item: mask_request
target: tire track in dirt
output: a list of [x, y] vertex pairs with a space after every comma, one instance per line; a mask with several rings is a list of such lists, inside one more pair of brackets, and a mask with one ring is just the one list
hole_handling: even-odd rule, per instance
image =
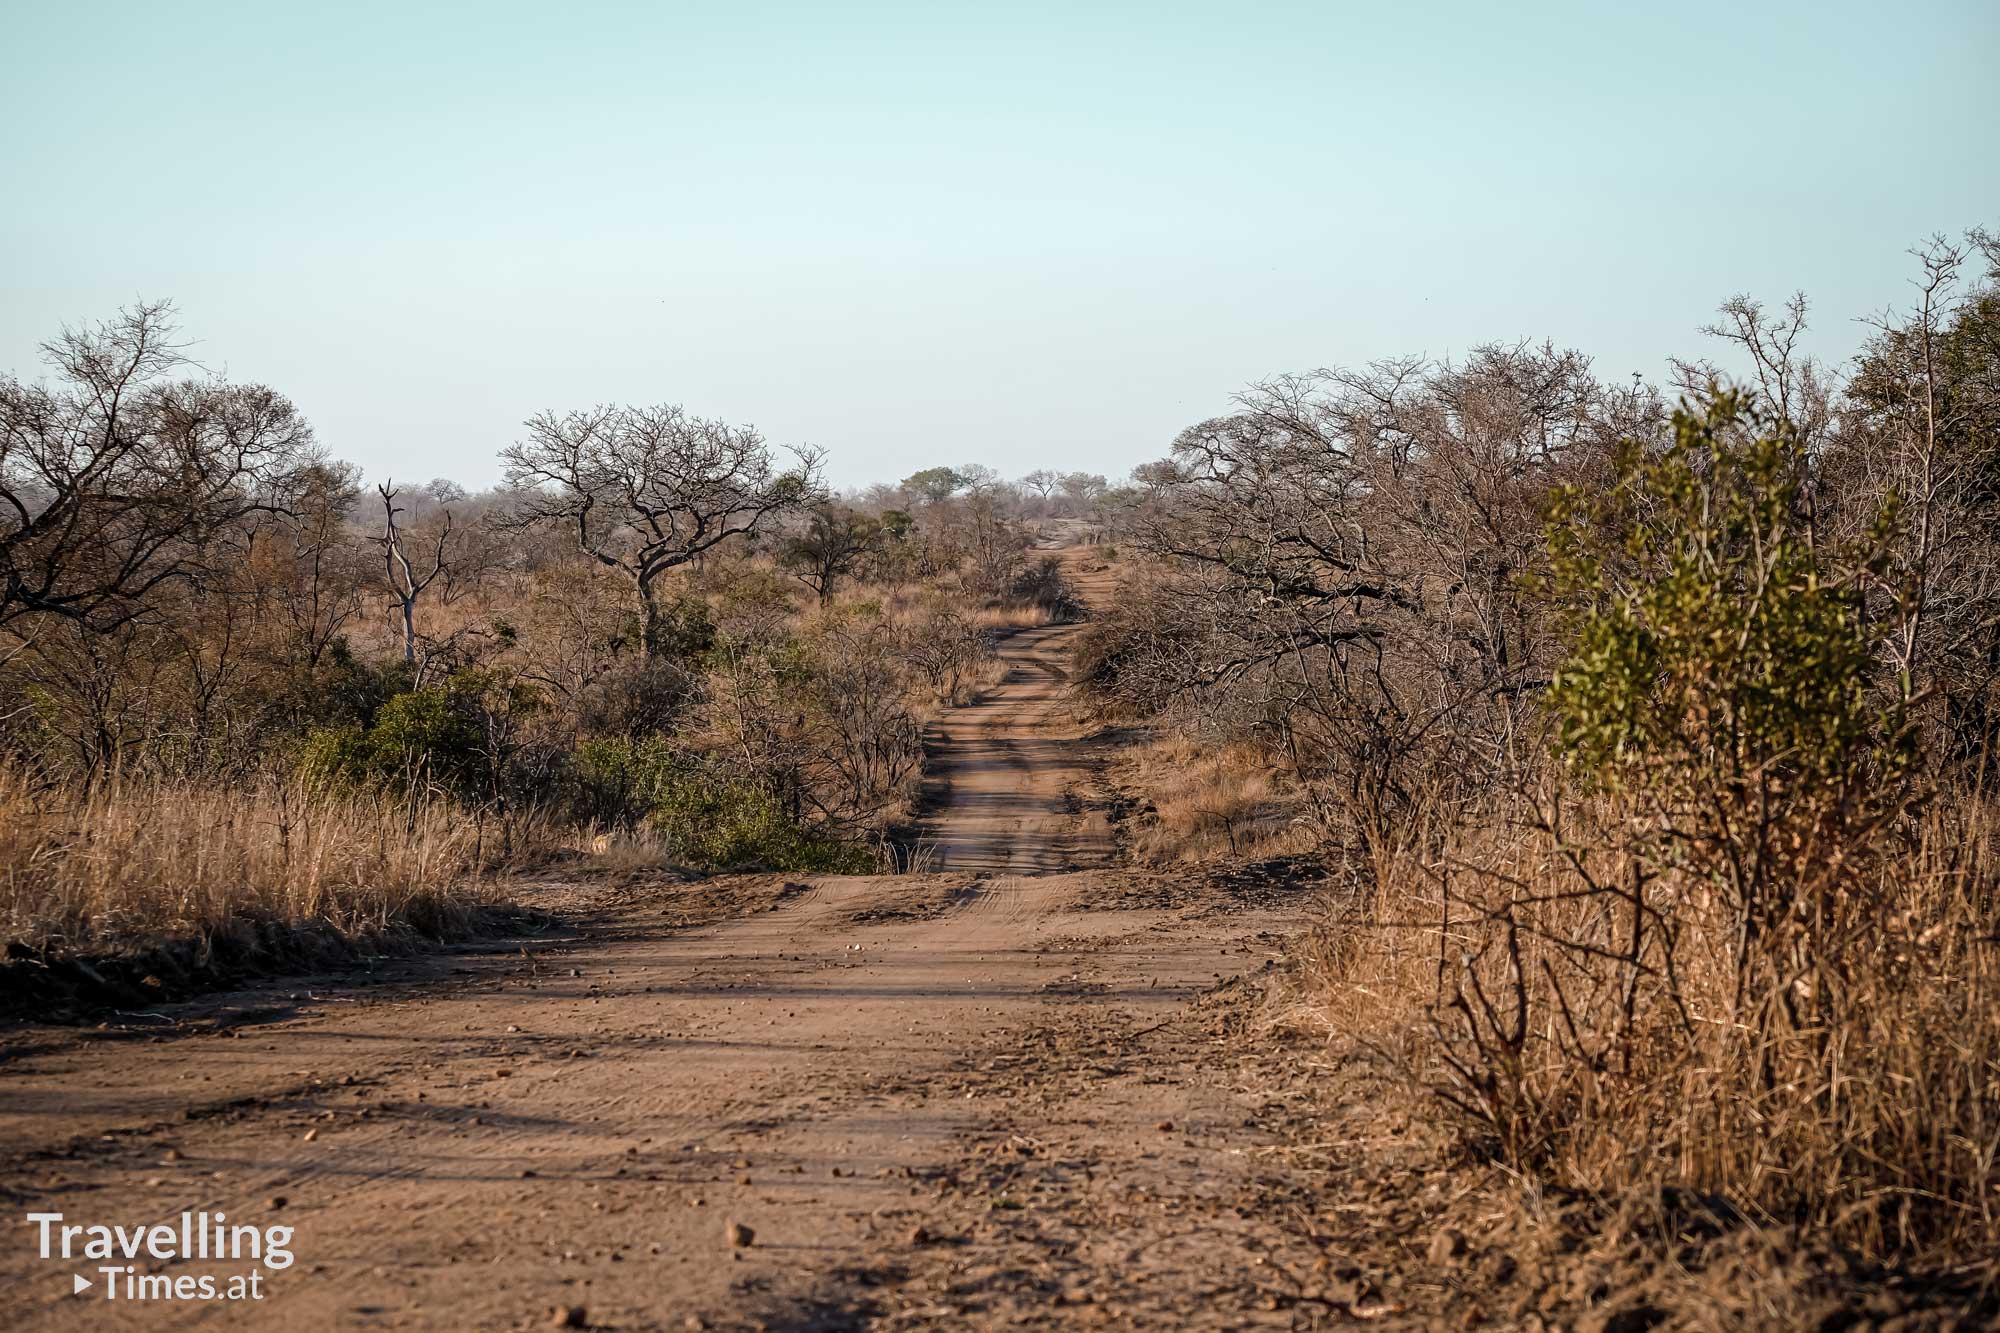
[[[1079, 793], [1098, 783], [1104, 754], [1070, 696], [1066, 664], [1085, 626], [1062, 624], [1018, 630], [999, 638], [994, 651], [1006, 670], [1001, 682], [965, 708], [953, 710], [932, 735], [930, 771], [948, 792], [948, 802], [925, 823], [923, 837], [935, 850], [937, 869], [981, 874], [1044, 874], [1108, 866], [1115, 860], [1116, 849], [1107, 826], [1078, 818]], [[1103, 604], [1114, 594], [1114, 577], [1091, 561], [1086, 547], [1054, 550], [1086, 603]]]

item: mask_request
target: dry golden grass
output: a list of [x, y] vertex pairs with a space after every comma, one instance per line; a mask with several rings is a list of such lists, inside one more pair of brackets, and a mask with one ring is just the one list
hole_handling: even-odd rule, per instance
[[550, 830], [526, 820], [504, 830], [442, 803], [350, 798], [320, 792], [301, 782], [261, 781], [234, 788], [159, 780], [121, 780], [90, 788], [37, 786], [17, 770], [0, 769], [0, 933], [40, 953], [104, 954], [162, 940], [211, 938], [275, 927], [362, 939], [408, 931], [439, 938], [463, 930], [492, 898], [483, 875], [508, 860], [550, 847]]
[[969, 618], [976, 628], [985, 631], [1002, 631], [1040, 627], [1054, 622], [1045, 608], [1032, 604], [997, 603], [984, 606], [972, 612]]
[[1132, 847], [1141, 858], [1155, 862], [1203, 859], [1221, 855], [1251, 859], [1293, 854], [1312, 849], [1313, 833], [1300, 820], [1300, 801], [1285, 786], [1274, 765], [1254, 747], [1244, 744], [1208, 745], [1182, 737], [1168, 737], [1133, 750], [1122, 763], [1122, 784], [1146, 794], [1154, 807], [1138, 821]]
[[652, 872], [684, 869], [683, 863], [668, 840], [644, 825], [634, 828], [592, 833], [580, 839], [588, 848], [587, 869], [616, 879], [630, 878]]
[[[2000, 898], [1995, 889], [2000, 814], [1991, 803], [1969, 798], [1937, 802], [1872, 882], [1822, 915], [1849, 914], [1837, 958], [1790, 972], [1789, 994], [1739, 995], [1728, 918], [1698, 884], [1655, 882], [1646, 892], [1661, 931], [1632, 967], [1618, 960], [1630, 929], [1619, 899], [1588, 892], [1561, 847], [1543, 830], [1495, 825], [1438, 827], [1427, 852], [1398, 852], [1379, 864], [1367, 913], [1330, 921], [1304, 947], [1307, 994], [1329, 1033], [1397, 1056], [1418, 1083], [1461, 1104], [1466, 1132], [1541, 1180], [1610, 1200], [1679, 1188], [1760, 1222], [1803, 1226], [1874, 1257], [1977, 1260], [2000, 1252]], [[1602, 852], [1590, 868], [1598, 883], [1629, 882], [1630, 869]], [[1788, 957], [1834, 949], [1817, 941], [1788, 948]]]

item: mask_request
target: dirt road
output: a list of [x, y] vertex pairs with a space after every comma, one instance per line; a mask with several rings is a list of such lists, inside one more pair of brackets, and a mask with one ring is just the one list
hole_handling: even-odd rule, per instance
[[[948, 718], [936, 741], [949, 792], [932, 829], [940, 867], [929, 875], [550, 889], [571, 927], [563, 936], [408, 963], [367, 985], [334, 978], [290, 982], [119, 1019], [100, 1031], [18, 1030], [0, 1037], [0, 1179], [10, 1214], [0, 1267], [9, 1327], [514, 1328], [561, 1322], [616, 1329], [1041, 1326], [1290, 1327], [1299, 1316], [1289, 1275], [1315, 1259], [1287, 1221], [1286, 1179], [1265, 1166], [1294, 1113], [1227, 1039], [1303, 904], [1252, 883], [1205, 883], [1118, 870], [1108, 824], [1089, 805], [1096, 758], [1061, 694], [1072, 627], [1023, 632], [1004, 647], [1008, 676], [984, 702]], [[259, 1302], [128, 1301], [95, 1260], [38, 1259], [30, 1212], [63, 1212], [67, 1224], [137, 1226], [204, 1211], [258, 1226], [291, 1226], [293, 1265], [265, 1273]], [[141, 1257], [140, 1272], [230, 1275], [255, 1265]]]
[[[1068, 697], [1068, 665], [1081, 623], [1025, 629], [1001, 639], [995, 650], [1006, 672], [999, 685], [971, 706], [951, 711], [933, 730], [927, 776], [942, 790], [941, 809], [926, 831], [940, 869], [990, 875], [1039, 875], [1109, 866], [1117, 857], [1111, 830], [1101, 810], [1089, 809], [1082, 795], [1096, 785], [1104, 747], [1092, 738]], [[1099, 604], [1115, 595], [1110, 572], [1072, 547], [1065, 553], [1071, 578], [1085, 598]]]

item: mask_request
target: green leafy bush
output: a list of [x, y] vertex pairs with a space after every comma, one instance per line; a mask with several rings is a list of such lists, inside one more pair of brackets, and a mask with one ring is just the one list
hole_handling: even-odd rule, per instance
[[[1972, 1016], [1991, 1012], [1991, 972], [1969, 963], [1992, 918], [1989, 875], [1913, 814], [1923, 790], [1888, 641], [1902, 604], [1884, 577], [1894, 503], [1858, 547], [1819, 542], [1799, 483], [1804, 461], [1793, 435], [1720, 392], [1706, 410], [1677, 412], [1670, 443], [1622, 449], [1616, 487], [1561, 495], [1550, 534], [1551, 573], [1572, 640], [1548, 695], [1560, 756], [1578, 781], [1528, 793], [1529, 823], [1490, 845], [1466, 839], [1448, 855], [1441, 908], [1459, 961], [1439, 963], [1443, 1093], [1511, 1163], [1592, 1192], [1663, 1178], [1769, 1218], [1812, 1218], [1880, 1247], [1958, 1231], [1991, 1202], [1996, 1095], [1991, 1039]], [[1862, 597], [1872, 587], [1888, 612], [1871, 621]]]
[[1594, 785], [1640, 799], [1651, 815], [1654, 860], [1716, 882], [1756, 929], [1792, 908], [1806, 886], [1829, 892], [1820, 871], [1845, 864], [1907, 806], [1910, 750], [1896, 690], [1880, 688], [1876, 635], [1864, 616], [1863, 590], [1880, 577], [1894, 505], [1885, 503], [1874, 539], [1865, 549], [1821, 549], [1798, 486], [1804, 460], [1790, 432], [1756, 417], [1738, 395], [1722, 391], [1706, 413], [1677, 412], [1671, 445], [1649, 456], [1630, 443], [1620, 449], [1620, 484], [1605, 496], [1566, 490], [1557, 498], [1550, 540], [1555, 591], [1566, 603], [1573, 648], [1553, 679], [1550, 698], [1565, 759]]
[[395, 694], [382, 703], [369, 724], [319, 729], [308, 736], [302, 757], [302, 768], [308, 775], [341, 787], [404, 792], [423, 790], [442, 791], [465, 800], [483, 799], [494, 793], [497, 775], [518, 746], [514, 725], [516, 715], [532, 709], [535, 701], [525, 689], [490, 673], [467, 671], [456, 675], [444, 685]]
[[1871, 552], [1819, 552], [1800, 502], [1798, 445], [1783, 430], [1761, 429], [1739, 398], [1724, 393], [1708, 414], [1678, 413], [1672, 446], [1651, 458], [1627, 441], [1618, 460], [1623, 484], [1607, 498], [1566, 490], [1557, 499], [1551, 543], [1556, 589], [1569, 600], [1573, 646], [1550, 691], [1565, 753], [1580, 767], [1613, 786], [1638, 780], [1682, 782], [1709, 775], [1783, 796], [1801, 796], [1857, 773], [1875, 778], [1897, 759], [1880, 741], [1897, 730], [1868, 696], [1875, 660], [1863, 614], [1861, 586], [1878, 569]]
[[588, 741], [575, 754], [573, 769], [581, 816], [603, 823], [646, 826], [666, 840], [673, 855], [691, 866], [707, 869], [766, 869], [831, 873], [866, 873], [876, 868], [871, 852], [789, 818], [778, 798], [707, 759], [676, 749], [663, 736], [639, 739], [611, 738]]

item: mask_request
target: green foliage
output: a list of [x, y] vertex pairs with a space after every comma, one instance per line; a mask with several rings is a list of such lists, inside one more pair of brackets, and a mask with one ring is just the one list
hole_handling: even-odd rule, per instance
[[866, 873], [874, 869], [874, 857], [866, 850], [807, 827], [787, 815], [778, 799], [755, 784], [730, 774], [711, 761], [674, 747], [664, 738], [590, 740], [577, 749], [573, 770], [584, 815], [608, 823], [642, 823], [666, 839], [675, 856], [691, 866], [707, 869], [768, 869], [799, 872]]
[[319, 665], [302, 673], [305, 679], [300, 684], [299, 714], [322, 726], [361, 722], [374, 716], [382, 706], [409, 686], [409, 668], [400, 658], [373, 664], [356, 657], [344, 636], [334, 640]]
[[1927, 330], [1923, 320], [1883, 330], [1859, 357], [1847, 389], [1849, 402], [1875, 430], [1917, 436], [1925, 432], [1927, 416], [1941, 451], [1966, 469], [1974, 503], [2000, 503], [2000, 286], [1988, 283]]
[[1885, 739], [1898, 731], [1870, 701], [1875, 659], [1862, 611], [1861, 586], [1879, 568], [1872, 552], [1820, 552], [1799, 501], [1800, 450], [1787, 431], [1759, 422], [1739, 396], [1723, 392], [1707, 413], [1677, 412], [1671, 446], [1650, 457], [1628, 442], [1618, 460], [1621, 484], [1605, 496], [1568, 489], [1557, 496], [1550, 533], [1554, 589], [1567, 602], [1573, 647], [1554, 679], [1550, 696], [1566, 755], [1606, 785], [1692, 780], [1705, 773], [1767, 793], [1793, 793], [1899, 763]]
[[905, 478], [902, 483], [904, 488], [926, 501], [934, 503], [944, 500], [965, 486], [968, 480], [959, 470], [945, 465], [921, 470]]
[[397, 695], [380, 707], [373, 725], [318, 729], [308, 736], [301, 764], [309, 775], [341, 787], [388, 790], [437, 785], [461, 794], [476, 786], [480, 733], [475, 721], [443, 689], [428, 689]]
[[509, 710], [532, 707], [532, 699], [520, 688], [481, 672], [462, 672], [442, 686], [395, 694], [377, 709], [371, 724], [316, 729], [306, 738], [301, 766], [308, 775], [341, 787], [369, 790], [441, 789], [463, 799], [478, 799], [491, 791], [495, 765], [493, 720]]
[[866, 850], [814, 832], [787, 817], [776, 798], [752, 785], [741, 781], [718, 781], [701, 774], [694, 774], [660, 792], [648, 820], [693, 864], [715, 868], [753, 868], [822, 873], [868, 873], [874, 869], [874, 859]]

